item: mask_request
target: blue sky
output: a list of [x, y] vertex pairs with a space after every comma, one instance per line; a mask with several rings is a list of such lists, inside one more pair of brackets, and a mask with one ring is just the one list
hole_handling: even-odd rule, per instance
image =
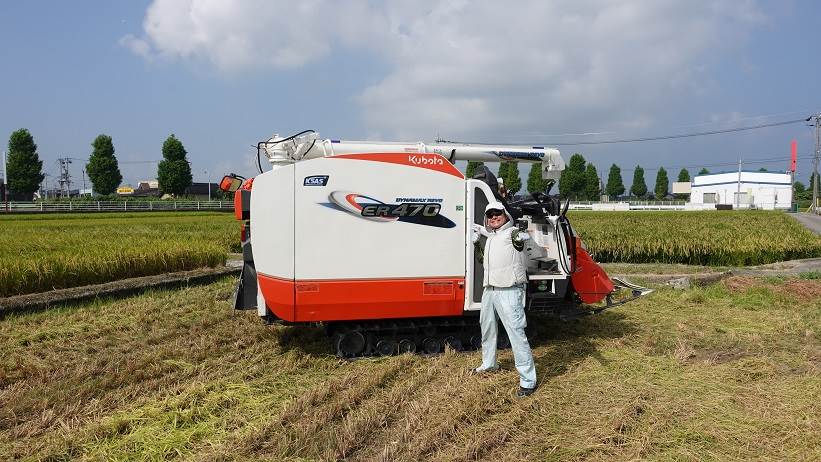
[[[229, 171], [253, 175], [251, 145], [276, 133], [287, 134], [311, 127], [329, 138], [431, 141], [437, 134], [447, 139], [508, 143], [543, 144], [651, 136], [720, 129], [798, 118], [821, 110], [817, 79], [820, 72], [815, 32], [821, 20], [821, 2], [692, 1], [564, 2], [521, 1], [517, 3], [450, 1], [391, 2], [310, 0], [299, 3], [255, 0], [158, 0], [154, 1], [2, 2], [0, 15], [0, 133], [6, 141], [11, 131], [25, 126], [34, 135], [46, 173], [57, 175], [57, 157], [88, 158], [91, 141], [101, 132], [112, 136], [126, 183], [154, 177], [155, 164], [138, 162], [159, 160], [162, 141], [174, 132], [187, 148], [196, 180], [217, 179]], [[604, 174], [611, 163], [619, 164], [628, 185], [635, 165], [643, 166], [651, 188], [657, 166], [664, 166], [673, 178], [681, 166], [699, 166], [783, 156], [784, 161], [748, 165], [744, 168], [786, 169], [790, 139], [798, 139], [800, 157], [812, 155], [812, 129], [795, 124], [782, 127], [680, 140], [560, 148], [566, 158], [579, 151]], [[811, 163], [801, 159], [797, 177], [806, 183]], [[81, 179], [81, 161], [73, 170], [75, 182]]]

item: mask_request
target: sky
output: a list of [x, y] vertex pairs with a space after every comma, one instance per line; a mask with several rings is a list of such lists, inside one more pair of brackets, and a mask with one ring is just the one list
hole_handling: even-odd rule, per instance
[[821, 111], [818, 93], [819, 58], [816, 31], [821, 21], [821, 1], [694, 0], [483, 1], [250, 0], [54, 1], [0, 2], [0, 134], [5, 140], [15, 129], [26, 128], [33, 134], [51, 186], [57, 174], [57, 157], [71, 157], [74, 186], [81, 184], [83, 162], [91, 153], [91, 142], [99, 133], [112, 136], [125, 184], [155, 178], [163, 140], [173, 133], [185, 144], [195, 181], [217, 181], [229, 171], [248, 176], [256, 173], [254, 144], [276, 133], [285, 135], [315, 128], [323, 138], [430, 142], [437, 138], [474, 142], [558, 146], [566, 160], [578, 151], [606, 177], [610, 164], [618, 164], [629, 187], [633, 166], [642, 165], [651, 190], [658, 167], [665, 167], [673, 180], [683, 166], [693, 174], [706, 164], [711, 171], [734, 170], [740, 156], [744, 169], [786, 170], [791, 139], [798, 140], [798, 180], [808, 182], [814, 148], [814, 130], [802, 123], [717, 135], [632, 143], [569, 145], [573, 143], [650, 137], [727, 129], [805, 118]]

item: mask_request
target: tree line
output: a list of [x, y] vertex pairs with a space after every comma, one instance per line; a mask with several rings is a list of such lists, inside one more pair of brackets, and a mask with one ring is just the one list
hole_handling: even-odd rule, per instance
[[[559, 179], [559, 193], [561, 197], [585, 201], [600, 201], [602, 194], [614, 199], [623, 196], [626, 191], [619, 166], [614, 163], [609, 170], [607, 181], [603, 188], [595, 165], [587, 162], [581, 154], [575, 153], [571, 157]], [[516, 194], [521, 188], [522, 184], [516, 162], [504, 161], [500, 163], [497, 177], [502, 178], [505, 186], [510, 194]], [[633, 179], [629, 193], [634, 197], [645, 199], [650, 197], [642, 166], [638, 165], [633, 170]], [[547, 186], [547, 180], [542, 179], [540, 163], [532, 163], [527, 180], [527, 192], [543, 192]], [[658, 171], [652, 196], [660, 200], [668, 196], [670, 181], [666, 170], [662, 166]], [[477, 169], [484, 164], [481, 162], [469, 161], [466, 170], [466, 178], [473, 178]], [[677, 176], [677, 182], [691, 182], [690, 172], [682, 167]], [[710, 174], [709, 170], [702, 168], [698, 175]], [[687, 195], [675, 194], [676, 199], [685, 199]]]
[[[30, 200], [39, 189], [45, 177], [33, 137], [27, 129], [23, 128], [12, 133], [8, 141], [6, 176], [10, 196], [26, 200]], [[92, 150], [85, 168], [92, 185], [92, 191], [103, 196], [113, 194], [122, 182], [122, 178], [111, 135], [99, 134], [91, 144]], [[158, 163], [157, 176], [160, 192], [164, 194], [181, 195], [193, 182], [190, 163], [187, 159], [187, 152], [181, 141], [172, 133], [162, 144], [162, 160]]]

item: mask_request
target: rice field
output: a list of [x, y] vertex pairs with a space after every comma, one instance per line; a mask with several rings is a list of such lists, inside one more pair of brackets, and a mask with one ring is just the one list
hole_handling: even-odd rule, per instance
[[815, 235], [785, 213], [774, 211], [712, 212], [596, 212], [576, 211], [569, 214], [571, 222], [596, 260], [602, 262], [645, 263], [675, 263], [693, 265], [728, 266], [750, 266], [803, 258], [821, 257], [821, 236]]
[[[0, 297], [106, 282], [129, 277], [143, 276], [224, 264], [228, 251], [239, 252], [239, 226], [231, 214], [214, 212], [133, 213], [20, 215], [0, 216]], [[599, 262], [643, 263], [670, 263], [717, 266], [739, 266], [763, 264], [791, 259], [821, 256], [821, 237], [814, 235], [783, 212], [571, 212], [571, 220], [588, 248]]]
[[165, 213], [132, 213], [17, 215], [0, 216], [0, 297], [111, 281], [126, 278], [221, 265], [225, 263], [228, 251], [239, 249], [239, 226], [231, 214], [214, 212], [169, 212]]
[[229, 301], [234, 279], [182, 290], [158, 291], [119, 300], [106, 300], [5, 317], [0, 329], [0, 460], [162, 460], [187, 461], [302, 460], [467, 461], [609, 461], [618, 460], [747, 461], [821, 460], [821, 298], [821, 279], [784, 279], [731, 278], [719, 284], [680, 291], [665, 288], [636, 302], [569, 324], [533, 319], [538, 335], [533, 344], [540, 389], [526, 400], [515, 399], [517, 378], [510, 351], [500, 353], [502, 372], [479, 377], [468, 375], [468, 368], [480, 364], [480, 353], [446, 353], [435, 357], [404, 356], [344, 362], [334, 357], [321, 328], [264, 325], [253, 312], [232, 312]]

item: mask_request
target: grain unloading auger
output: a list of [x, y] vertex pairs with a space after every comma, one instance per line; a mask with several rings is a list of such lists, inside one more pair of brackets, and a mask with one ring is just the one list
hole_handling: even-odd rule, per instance
[[595, 313], [647, 294], [651, 291], [608, 276], [588, 253], [566, 215], [568, 206], [547, 191], [509, 202], [499, 195], [496, 177], [486, 168], [469, 180], [452, 164], [455, 160], [540, 162], [544, 177], [555, 182], [565, 165], [558, 150], [537, 146], [527, 147], [322, 140], [311, 129], [289, 137], [276, 136], [258, 144], [258, 154], [267, 157], [272, 169], [247, 180], [232, 174], [223, 178], [222, 189], [235, 192], [235, 214], [242, 223], [243, 270], [236, 290], [235, 309], [255, 309], [265, 321], [293, 324], [323, 323], [339, 356], [347, 357], [417, 351], [437, 353], [447, 344], [456, 349], [477, 348], [481, 342], [478, 325], [484, 267], [471, 238], [472, 224], [483, 224], [485, 206], [494, 199], [503, 203], [520, 228], [532, 234], [525, 249], [529, 269], [525, 309], [569, 319]]

